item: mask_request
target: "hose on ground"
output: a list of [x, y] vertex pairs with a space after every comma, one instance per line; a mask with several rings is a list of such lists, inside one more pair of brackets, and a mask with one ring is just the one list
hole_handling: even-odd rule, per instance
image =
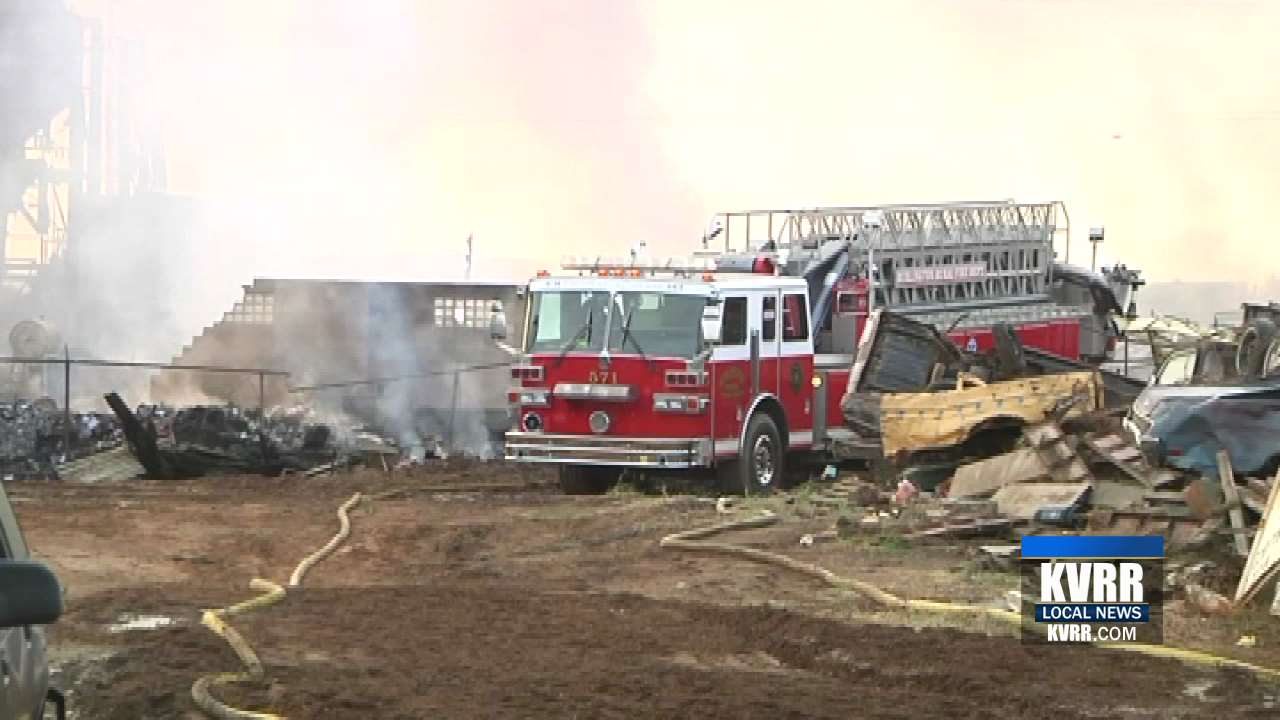
[[225, 618], [272, 605], [280, 601], [285, 596], [285, 590], [277, 584], [261, 579], [253, 579], [250, 584], [251, 589], [262, 591], [262, 595], [229, 607], [215, 610], [207, 610], [202, 613], [201, 623], [217, 635], [227, 641], [245, 667], [243, 672], [226, 672], [203, 676], [197, 679], [191, 689], [192, 697], [197, 706], [207, 714], [219, 720], [280, 720], [278, 715], [254, 712], [231, 707], [213, 697], [211, 690], [215, 686], [261, 679], [265, 674], [260, 660], [250, 645], [234, 627], [225, 622]]
[[[227, 642], [245, 667], [245, 671], [216, 673], [202, 676], [193, 683], [191, 693], [195, 704], [208, 715], [219, 720], [284, 720], [283, 716], [234, 708], [216, 699], [212, 694], [212, 688], [221, 685], [259, 680], [265, 677], [262, 663], [250, 644], [233, 626], [226, 622], [226, 618], [273, 605], [284, 598], [286, 589], [267, 580], [255, 579], [250, 582], [251, 589], [262, 591], [262, 595], [225, 608], [203, 611], [201, 620], [202, 624]], [[301, 561], [290, 576], [289, 587], [298, 587], [307, 572], [336, 549], [350, 535], [351, 527], [349, 512], [365, 498], [361, 493], [356, 493], [337, 510], [341, 528], [324, 546]]]
[[363, 495], [357, 492], [339, 508], [337, 512], [340, 524], [340, 529], [328, 543], [315, 552], [303, 559], [295, 569], [289, 580], [289, 587], [298, 587], [306, 573], [316, 564], [333, 552], [350, 534], [350, 526], [349, 511], [363, 500]]
[[[718, 523], [671, 534], [661, 539], [660, 547], [690, 552], [725, 556], [778, 566], [814, 578], [833, 588], [850, 591], [871, 599], [881, 605], [896, 608], [943, 614], [984, 615], [1028, 629], [1034, 629], [1024, 623], [1020, 613], [994, 607], [950, 602], [902, 598], [864, 581], [839, 576], [817, 565], [796, 560], [787, 556], [755, 548], [720, 542], [708, 542], [704, 539], [729, 531], [763, 527], [777, 523], [778, 517], [770, 511], [763, 511], [760, 515]], [[1273, 669], [1200, 651], [1168, 646], [1136, 643], [1095, 642], [1097, 647], [1177, 660], [1204, 667], [1239, 669], [1274, 682], [1280, 682], [1280, 670]]]

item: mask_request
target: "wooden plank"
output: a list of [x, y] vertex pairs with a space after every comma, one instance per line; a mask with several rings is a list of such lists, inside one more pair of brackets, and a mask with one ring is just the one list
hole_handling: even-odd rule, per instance
[[1047, 475], [1042, 461], [1034, 448], [1022, 448], [1009, 453], [959, 467], [951, 480], [949, 496], [955, 498], [969, 498], [986, 496], [1006, 485], [1015, 483], [1028, 482]]
[[952, 537], [960, 537], [984, 534], [999, 530], [1008, 530], [1012, 525], [1012, 520], [1005, 518], [989, 518], [960, 523], [951, 523], [938, 527], [914, 532], [903, 536], [908, 539], [918, 539]]
[[1260, 515], [1265, 511], [1266, 497], [1266, 493], [1259, 493], [1252, 485], [1237, 489], [1238, 490], [1242, 504]]
[[1124, 441], [1116, 435], [1107, 435], [1103, 436], [1096, 436], [1085, 438], [1089, 443], [1095, 447], [1100, 449], [1111, 450], [1123, 446]]
[[1185, 505], [1183, 493], [1176, 491], [1151, 491], [1143, 493], [1143, 498], [1149, 502], [1160, 504], [1164, 504]]
[[[1233, 528], [1242, 529], [1246, 528], [1240, 499], [1229, 456], [1226, 450], [1219, 450], [1217, 454], [1217, 465], [1230, 521]], [[1249, 543], [1247, 538], [1240, 534], [1235, 534], [1234, 541], [1236, 551], [1241, 556], [1246, 558], [1249, 554]]]
[[1277, 570], [1280, 566], [1280, 510], [1277, 510], [1277, 500], [1280, 496], [1277, 491], [1280, 486], [1280, 472], [1272, 485], [1266, 506], [1248, 558], [1235, 594], [1235, 604], [1240, 607], [1250, 601], [1266, 583], [1275, 576]]
[[1002, 487], [994, 496], [998, 509], [1001, 514], [1014, 519], [1030, 520], [1041, 507], [1069, 506], [1076, 504], [1090, 488], [1089, 483], [1024, 483]]
[[1117, 518], [1121, 517], [1142, 518], [1193, 520], [1198, 519], [1189, 508], [1174, 506], [1161, 506], [1133, 509], [1117, 509], [1112, 511]]
[[[1117, 458], [1117, 454], [1109, 447], [1099, 446], [1097, 439], [1085, 437], [1084, 441], [1093, 451], [1131, 477], [1149, 487], [1153, 487], [1153, 482], [1149, 476], [1141, 467], [1137, 467]], [[1134, 450], [1135, 454], [1140, 457], [1140, 453]], [[1126, 446], [1129, 450], [1133, 450], [1132, 446]], [[1113, 438], [1117, 436], [1107, 436]]]

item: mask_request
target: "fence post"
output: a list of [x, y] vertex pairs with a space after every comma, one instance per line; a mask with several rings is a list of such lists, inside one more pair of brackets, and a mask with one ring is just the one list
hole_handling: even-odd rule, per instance
[[455, 369], [453, 376], [453, 383], [452, 390], [448, 432], [448, 450], [452, 452], [454, 443], [455, 427], [455, 419], [457, 407], [459, 382], [460, 371]]
[[63, 441], [64, 461], [70, 459], [70, 455], [71, 445], [70, 441], [71, 431], [71, 412], [70, 407], [71, 385], [71, 364], [69, 354], [69, 346], [64, 344], [64, 418]]

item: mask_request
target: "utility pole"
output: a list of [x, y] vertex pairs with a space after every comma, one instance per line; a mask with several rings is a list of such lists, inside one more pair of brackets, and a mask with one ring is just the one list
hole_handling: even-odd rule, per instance
[[467, 240], [466, 268], [465, 269], [465, 279], [469, 280], [471, 275], [472, 261], [473, 238], [471, 234], [469, 234]]

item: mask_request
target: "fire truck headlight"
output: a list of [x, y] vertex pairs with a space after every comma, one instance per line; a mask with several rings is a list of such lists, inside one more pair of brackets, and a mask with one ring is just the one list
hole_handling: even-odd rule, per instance
[[540, 415], [535, 412], [529, 412], [524, 415], [521, 422], [524, 430], [531, 432], [536, 432], [541, 431], [544, 427], [543, 421]]
[[599, 434], [607, 432], [611, 424], [611, 419], [608, 413], [602, 410], [596, 410], [589, 415], [589, 426], [592, 432]]
[[529, 406], [535, 406], [544, 407], [549, 405], [550, 396], [549, 391], [542, 389], [526, 389], [519, 391], [519, 404]]

